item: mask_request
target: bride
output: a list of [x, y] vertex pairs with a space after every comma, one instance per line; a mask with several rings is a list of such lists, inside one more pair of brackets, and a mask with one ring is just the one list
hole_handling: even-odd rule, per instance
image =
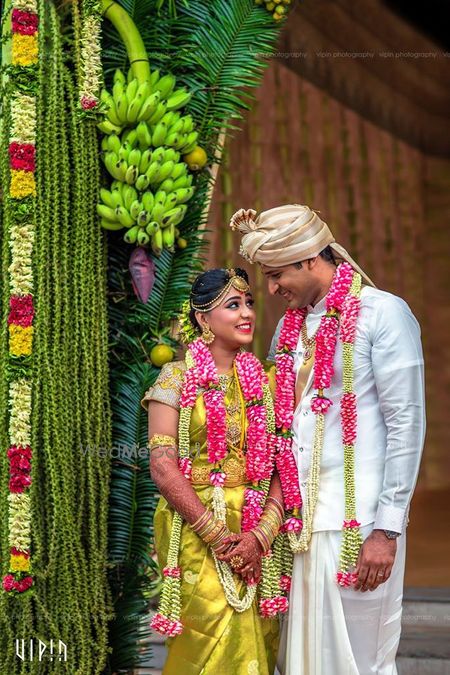
[[164, 580], [158, 609], [152, 620], [152, 628], [167, 637], [168, 654], [163, 674], [225, 673], [270, 675], [274, 671], [278, 641], [278, 613], [287, 609], [287, 600], [283, 591], [284, 537], [278, 534], [284, 515], [279, 477], [274, 467], [275, 427], [273, 404], [267, 377], [261, 364], [250, 352], [243, 351], [252, 343], [255, 324], [255, 312], [246, 272], [242, 270], [212, 269], [200, 275], [193, 284], [189, 301], [180, 320], [184, 341], [188, 343], [185, 360], [166, 364], [153, 387], [146, 392], [141, 404], [148, 409], [151, 475], [161, 495], [154, 519], [155, 545]]

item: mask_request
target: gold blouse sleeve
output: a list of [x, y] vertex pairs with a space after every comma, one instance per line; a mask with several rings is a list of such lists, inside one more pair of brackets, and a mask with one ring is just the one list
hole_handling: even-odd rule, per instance
[[149, 401], [153, 400], [161, 402], [179, 410], [179, 401], [181, 394], [186, 366], [184, 361], [169, 362], [163, 366], [159, 375], [154, 385], [147, 390], [141, 401], [142, 407], [147, 411]]
[[270, 365], [270, 367], [265, 368], [266, 375], [268, 376], [270, 390], [271, 390], [272, 397], [275, 398], [276, 382], [276, 366], [274, 365]]

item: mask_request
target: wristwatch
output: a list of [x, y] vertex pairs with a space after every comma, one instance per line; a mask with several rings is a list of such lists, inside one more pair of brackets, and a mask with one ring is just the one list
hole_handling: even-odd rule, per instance
[[398, 538], [396, 537], [400, 536], [400, 533], [394, 531], [388, 530], [384, 530], [384, 532], [387, 538], [392, 540]]

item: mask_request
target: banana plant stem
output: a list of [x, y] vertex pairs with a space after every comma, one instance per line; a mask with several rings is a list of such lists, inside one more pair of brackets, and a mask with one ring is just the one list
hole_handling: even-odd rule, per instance
[[138, 29], [126, 10], [113, 0], [100, 0], [102, 15], [110, 21], [116, 29], [124, 43], [130, 63], [133, 75], [137, 78], [139, 83], [150, 80], [150, 65], [145, 46]]

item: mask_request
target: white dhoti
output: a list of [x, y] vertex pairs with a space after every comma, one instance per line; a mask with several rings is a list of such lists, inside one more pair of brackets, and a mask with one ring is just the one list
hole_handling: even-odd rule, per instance
[[[406, 539], [404, 534], [397, 539], [397, 552], [390, 579], [373, 591], [362, 592], [339, 587], [335, 580], [342, 534], [338, 531], [320, 531], [313, 534], [308, 553], [294, 555], [294, 562], [289, 615], [284, 619], [278, 661], [278, 669], [284, 675], [396, 675], [395, 658], [400, 638]], [[363, 538], [367, 537], [373, 526], [369, 525], [362, 528]]]

